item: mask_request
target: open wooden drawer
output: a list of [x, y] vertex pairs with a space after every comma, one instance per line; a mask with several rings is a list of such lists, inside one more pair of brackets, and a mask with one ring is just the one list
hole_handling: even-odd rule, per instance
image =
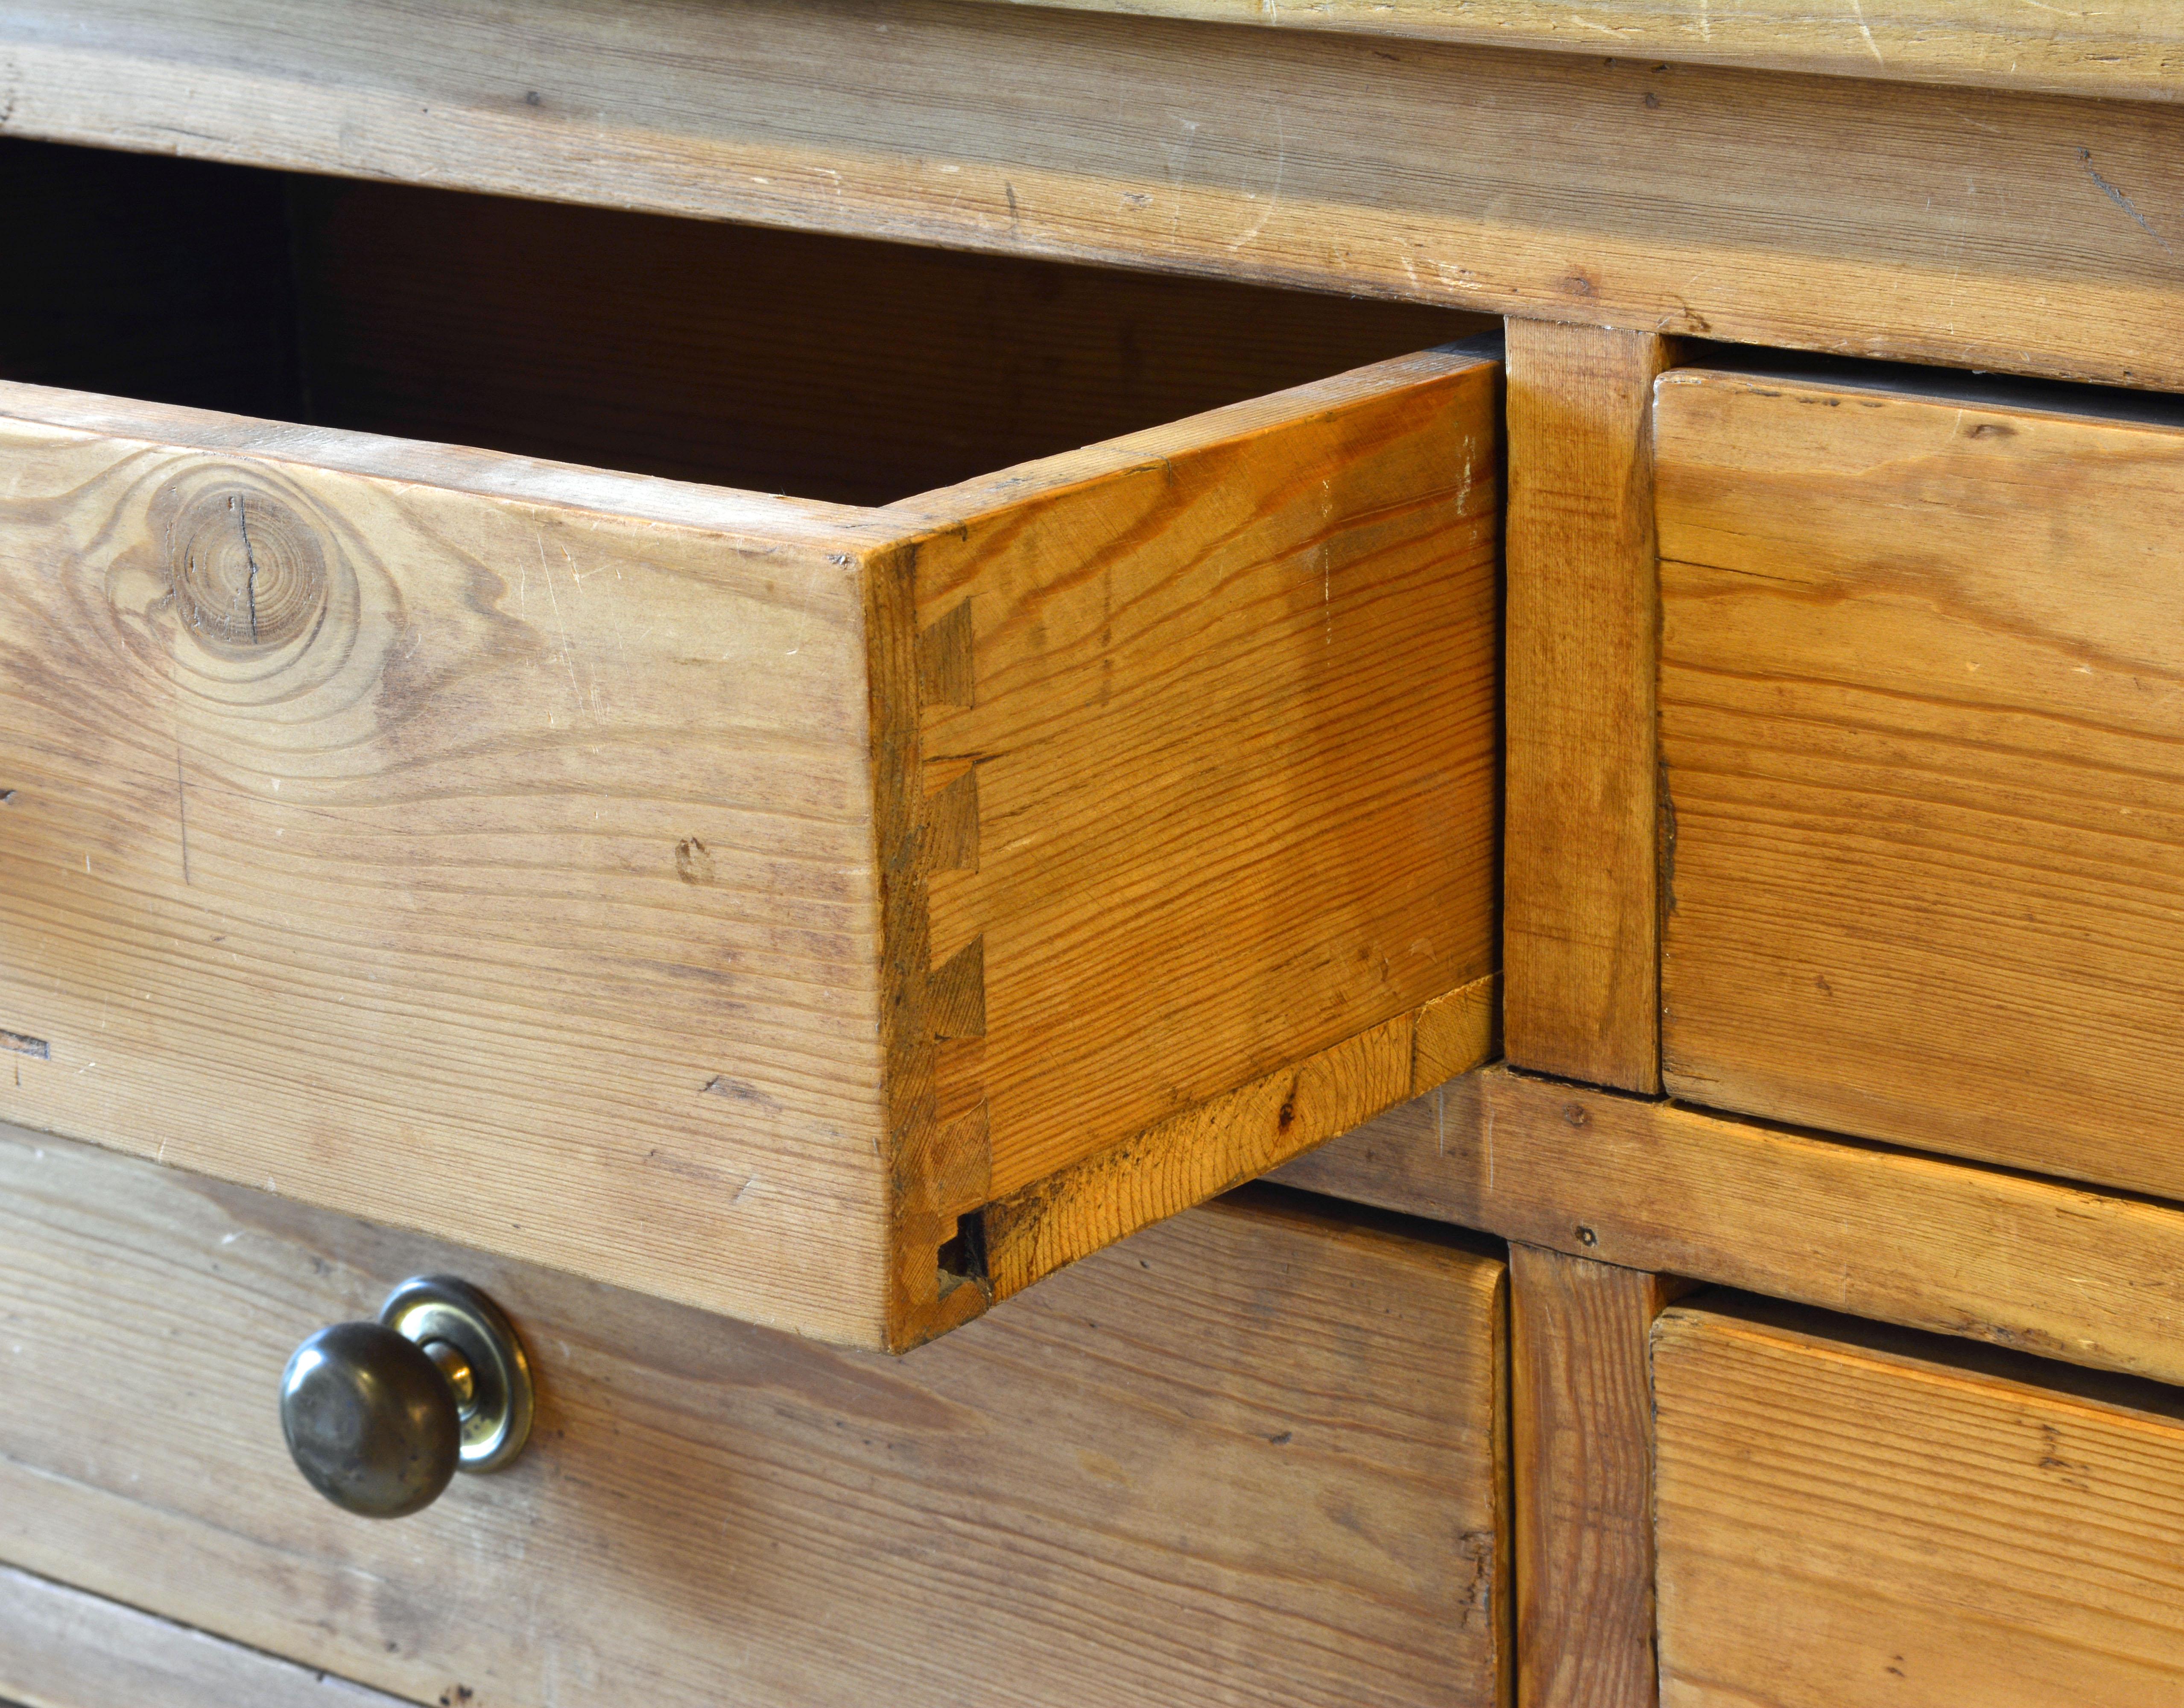
[[24, 1123], [706, 1308], [845, 1342], [903, 1348], [1132, 1228], [1230, 1186], [1483, 1054], [1494, 947], [1499, 369], [1487, 354], [1429, 345], [1470, 327], [1446, 315], [472, 198], [10, 144], [3, 195], [20, 249], [0, 304], [0, 1108]]
[[2132, 394], [1854, 367], [1802, 373], [1674, 371], [1658, 382], [1655, 410], [1663, 610], [1660, 721], [1665, 812], [1662, 1047], [1667, 1089], [1713, 1106], [2174, 1197], [2184, 1196], [2184, 1137], [2167, 1118], [2184, 1083], [2184, 647], [2178, 539], [2184, 535], [2184, 409]]

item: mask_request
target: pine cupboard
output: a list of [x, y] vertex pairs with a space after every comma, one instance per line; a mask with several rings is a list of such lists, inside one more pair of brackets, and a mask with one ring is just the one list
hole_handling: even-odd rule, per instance
[[1607, 0], [1578, 14], [1515, 0], [1268, 7], [1233, 0], [33, 0], [0, 23], [0, 1695], [29, 1701], [1497, 1703], [1527, 1708], [2174, 1701], [2175, 1396], [2184, 1377], [2184, 1236], [2173, 1136], [2172, 514], [2184, 354], [2184, 86], [2162, 8]]

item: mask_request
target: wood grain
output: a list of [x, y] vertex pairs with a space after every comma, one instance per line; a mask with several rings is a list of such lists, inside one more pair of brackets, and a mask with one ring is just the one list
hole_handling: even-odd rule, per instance
[[1275, 1177], [1303, 1188], [1437, 1219], [1636, 1270], [1679, 1275], [2093, 1366], [2184, 1385], [2184, 1208], [2034, 1177], [1492, 1070], [1465, 1077], [1290, 1164]]
[[1512, 1409], [1518, 1570], [1517, 1699], [1529, 1708], [1650, 1708], [1655, 1700], [1652, 1419], [1647, 1332], [1673, 1290], [1662, 1278], [1516, 1242], [1510, 1248]]
[[[1495, 1703], [1506, 1648], [1500, 1362], [1503, 1265], [1467, 1249], [1334, 1220], [1279, 1195], [1192, 1212], [1098, 1255], [905, 1359], [836, 1350], [86, 1148], [11, 1132], [0, 1138], [0, 1558], [419, 1701], [791, 1704], [1282, 1705]], [[287, 1460], [270, 1398], [288, 1349], [317, 1326], [366, 1313], [399, 1276], [453, 1267], [510, 1310], [541, 1371], [540, 1420], [526, 1458], [499, 1476], [462, 1480], [428, 1512], [391, 1526], [349, 1519], [310, 1493]]]
[[1262, 1175], [1277, 1162], [1401, 1100], [1409, 1085], [1415, 1026], [1407, 1014], [1117, 1142], [985, 1207], [982, 1223], [994, 1296], [1006, 1298], [1044, 1275], [1143, 1226]]
[[1635, 1091], [1658, 1090], [1655, 695], [1658, 624], [1650, 434], [1652, 382], [1673, 358], [1670, 340], [1585, 327], [1515, 321], [1508, 331], [1507, 774], [1504, 880], [1505, 1050], [1513, 1064]]
[[[1500, 369], [1490, 351], [1457, 346], [1404, 358], [918, 499], [872, 517], [912, 539], [920, 630], [967, 622], [968, 682], [922, 714], [927, 800], [973, 771], [979, 819], [976, 863], [930, 875], [930, 957], [937, 968], [978, 945], [983, 980], [975, 1047], [943, 1055], [940, 1105], [987, 1112], [993, 1195], [1004, 1198], [1234, 1091], [1399, 1020], [1406, 1029], [1380, 1108], [1409, 1092], [1409, 1014], [1496, 969]], [[1254, 1141], [1249, 1158], [1206, 1157], [1206, 1190], [1281, 1160]]]
[[1496, 973], [1460, 988], [1424, 1006], [1413, 1018], [1413, 1052], [1410, 1080], [1412, 1096], [1425, 1094], [1454, 1077], [1485, 1064], [1500, 1055], [1502, 978]]
[[2184, 116], [2172, 106], [1669, 64], [1649, 47], [1618, 59], [928, 0], [694, 7], [672, 0], [543, 0], [515, 16], [439, 0], [38, 0], [0, 19], [14, 134], [922, 242], [1224, 276], [1552, 319], [2148, 385], [2184, 385], [2184, 348], [2174, 336], [2184, 265], [2167, 213], [2184, 195]]
[[1654, 1331], [1654, 1389], [1658, 1408], [1659, 1584], [1663, 1701], [1671, 1708], [1932, 1708], [1970, 1703], [2006, 1708], [2170, 1703], [2184, 1688], [2184, 1414], [2173, 1391], [2119, 1379], [2055, 1381], [2036, 1359], [1989, 1354], [1763, 1304], [1745, 1309], [1688, 1305], [1664, 1314]]
[[870, 764], [860, 569], [822, 508], [492, 458], [484, 491], [463, 484], [478, 459], [334, 434], [0, 386], [0, 516], [10, 568], [0, 588], [0, 1029], [38, 1045], [8, 1055], [0, 1111], [185, 1166], [826, 1336], [877, 1342], [889, 1314]]
[[1514, 47], [1974, 87], [2022, 88], [2129, 99], [2174, 101], [2184, 94], [2184, 31], [2166, 0], [2130, 0], [2076, 10], [1997, 0], [1866, 0], [1829, 9], [1804, 0], [1593, 0], [1580, 10], [1528, 0], [1322, 0], [1287, 7], [1265, 0], [1040, 0], [1037, 3], [1086, 10], [1311, 31], [1329, 30], [1431, 41]]
[[128, 1705], [157, 1705], [157, 1708], [398, 1708], [398, 1700], [9, 1567], [0, 1566], [0, 1689], [20, 1708], [128, 1708]]
[[1663, 382], [1658, 415], [1664, 630], [1660, 728], [1674, 835], [1663, 952], [1663, 1046], [1669, 1087], [1703, 1103], [2171, 1197], [2184, 1196], [2184, 1149], [2160, 1114], [2184, 1091], [2184, 644], [2173, 621], [2176, 539], [2184, 523], [2184, 414], [2148, 400], [1928, 382], [1917, 391], [1861, 383], [1859, 375], [1774, 377], [1691, 371]]

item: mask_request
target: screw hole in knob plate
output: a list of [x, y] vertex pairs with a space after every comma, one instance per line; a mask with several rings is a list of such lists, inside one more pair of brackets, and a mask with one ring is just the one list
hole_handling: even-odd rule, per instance
[[451, 1276], [419, 1276], [403, 1282], [385, 1301], [377, 1321], [340, 1324], [312, 1335], [292, 1355], [281, 1381], [281, 1423], [292, 1454], [307, 1480], [335, 1504], [362, 1515], [396, 1518], [421, 1510], [443, 1492], [455, 1471], [491, 1472], [512, 1462], [527, 1442], [532, 1415], [532, 1386], [527, 1359], [506, 1317], [482, 1293]]

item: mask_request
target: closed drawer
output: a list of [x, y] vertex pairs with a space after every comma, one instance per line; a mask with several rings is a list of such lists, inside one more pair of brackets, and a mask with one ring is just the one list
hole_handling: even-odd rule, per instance
[[[1503, 1264], [1468, 1248], [1335, 1220], [1264, 1187], [1151, 1228], [905, 1359], [832, 1348], [375, 1226], [90, 1147], [0, 1129], [0, 1560], [423, 1703], [953, 1704], [1496, 1704], [1508, 1635], [1503, 1479]], [[319, 1499], [287, 1462], [273, 1400], [283, 1359], [306, 1331], [369, 1310], [408, 1272], [451, 1267], [485, 1287], [514, 1316], [539, 1373], [539, 1409], [529, 1452], [495, 1476], [465, 1477], [424, 1513], [389, 1523], [349, 1517]]]
[[2184, 1411], [2175, 1389], [1756, 1302], [1671, 1309], [1653, 1328], [1652, 1359], [1658, 1423], [1658, 1618], [1663, 1708], [2074, 1708], [2088, 1702], [2142, 1708], [2184, 1700]]
[[[8, 189], [18, 229], [60, 233], [9, 282], [4, 371], [98, 389], [0, 388], [0, 1111], [31, 1125], [821, 1338], [903, 1348], [1139, 1224], [1217, 1192], [1410, 1094], [1422, 1038], [1437, 1076], [1485, 1047], [1480, 999], [1494, 967], [1498, 368], [1488, 355], [1440, 347], [1255, 399], [1250, 393], [1466, 323], [1187, 282], [1137, 281], [815, 238], [16, 145]], [[983, 474], [980, 465], [1140, 419], [1145, 430]], [[533, 460], [527, 450], [665, 472], [678, 480]], [[1164, 424], [1147, 410], [1244, 399]]]
[[2184, 535], [2184, 414], [2159, 399], [2061, 388], [2009, 388], [1949, 377], [1896, 381], [1674, 371], [1657, 387], [1658, 494], [1663, 610], [1659, 719], [1667, 797], [1663, 976], [1663, 1069], [1672, 1092], [1716, 1106], [2172, 1197], [2184, 1194], [2184, 1146], [2173, 1123], [2147, 1118], [2184, 1096], [2184, 630], [2178, 622], [2178, 539]]

